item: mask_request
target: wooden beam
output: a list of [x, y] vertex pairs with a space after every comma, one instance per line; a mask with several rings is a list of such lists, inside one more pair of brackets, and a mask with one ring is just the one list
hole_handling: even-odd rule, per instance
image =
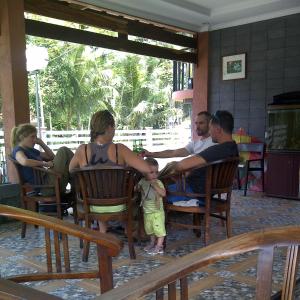
[[35, 14], [67, 21], [93, 26], [106, 29], [123, 33], [127, 33], [127, 21], [123, 19], [112, 16], [106, 16], [92, 12], [83, 10], [80, 10], [65, 4], [66, 3], [50, 0], [24, 0], [25, 11]]
[[131, 20], [118, 16], [114, 16], [103, 13], [90, 10], [81, 10], [66, 4], [65, 2], [59, 2], [51, 0], [25, 0], [25, 10], [28, 12], [49, 17], [68, 21], [106, 29], [130, 35], [146, 38], [179, 46], [196, 49], [197, 45], [197, 41], [195, 38], [172, 32], [161, 27], [143, 23], [138, 21]]
[[[23, 1], [19, 0], [0, 0], [1, 13], [0, 18], [1, 35], [0, 36], [0, 92], [3, 102], [2, 108], [3, 116], [5, 151], [7, 155], [11, 152], [10, 141], [10, 134], [13, 127], [21, 123], [28, 123], [30, 120], [29, 108], [28, 89], [26, 65], [25, 48], [26, 48], [25, 41], [24, 10]], [[16, 178], [11, 164], [8, 164], [8, 172], [10, 181], [14, 181]]]
[[183, 61], [192, 63], [196, 63], [196, 54], [191, 52], [187, 52], [180, 50], [165, 48], [133, 41], [126, 40], [91, 32], [75, 29], [43, 22], [25, 19], [25, 26], [26, 34], [47, 38], [65, 41], [87, 45], [116, 50], [154, 57], [162, 58], [179, 61]]
[[[193, 88], [194, 92], [193, 94], [192, 111], [192, 116], [194, 121], [196, 119], [197, 115], [200, 111], [208, 111], [208, 67], [209, 45], [209, 32], [202, 32], [198, 34], [198, 63], [195, 67], [194, 71], [193, 84]], [[195, 128], [195, 124], [193, 122], [193, 137], [195, 138], [197, 137]]]

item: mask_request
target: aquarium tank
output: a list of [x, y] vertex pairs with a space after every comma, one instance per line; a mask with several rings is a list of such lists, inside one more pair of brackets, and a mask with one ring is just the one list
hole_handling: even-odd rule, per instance
[[268, 118], [266, 138], [267, 150], [274, 151], [285, 151], [290, 152], [300, 151], [300, 105], [294, 106], [295, 105], [288, 106], [278, 107], [270, 105], [268, 111]]

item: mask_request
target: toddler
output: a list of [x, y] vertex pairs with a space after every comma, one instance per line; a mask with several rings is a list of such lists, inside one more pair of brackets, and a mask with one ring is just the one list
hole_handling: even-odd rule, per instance
[[152, 255], [160, 254], [164, 253], [163, 249], [163, 245], [164, 239], [166, 235], [165, 224], [165, 217], [162, 198], [165, 197], [166, 193], [163, 183], [157, 179], [158, 175], [158, 163], [155, 159], [151, 158], [146, 158], [145, 160], [149, 165], [151, 172], [145, 174], [145, 177], [140, 180], [138, 184], [138, 188], [141, 192], [142, 199], [141, 206], [143, 207], [144, 217], [144, 225], [146, 234], [150, 235], [151, 240], [149, 245], [144, 248], [145, 251]]

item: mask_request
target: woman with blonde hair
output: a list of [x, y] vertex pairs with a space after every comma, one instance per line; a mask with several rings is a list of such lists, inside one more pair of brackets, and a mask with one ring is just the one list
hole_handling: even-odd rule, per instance
[[[64, 192], [69, 181], [69, 170], [68, 170], [70, 161], [73, 156], [73, 152], [69, 148], [65, 147], [58, 148], [56, 156], [52, 151], [41, 139], [37, 137], [37, 131], [36, 127], [30, 124], [20, 124], [12, 129], [11, 136], [11, 141], [12, 151], [11, 156], [22, 166], [20, 170], [25, 181], [30, 184], [34, 184], [34, 176], [31, 167], [45, 167], [52, 168], [56, 172], [62, 174], [61, 183], [61, 191]], [[43, 151], [40, 151], [34, 148], [35, 144], [39, 145]]]
[[[130, 166], [142, 173], [147, 173], [151, 171], [149, 165], [144, 160], [139, 157], [126, 146], [120, 143], [113, 143], [113, 139], [115, 134], [115, 121], [113, 115], [107, 110], [102, 110], [95, 113], [92, 117], [90, 124], [90, 133], [91, 143], [81, 145], [76, 151], [70, 163], [70, 171], [76, 168], [80, 167], [97, 165], [108, 166]], [[91, 207], [91, 210], [98, 213], [111, 212], [108, 205], [103, 212], [103, 208]], [[106, 224], [100, 222], [100, 232], [106, 232]], [[120, 211], [125, 208], [120, 207]], [[102, 209], [100, 211], [96, 209]]]

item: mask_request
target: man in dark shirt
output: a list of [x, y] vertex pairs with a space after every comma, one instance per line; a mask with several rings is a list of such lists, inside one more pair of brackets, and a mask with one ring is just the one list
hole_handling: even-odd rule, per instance
[[[232, 157], [238, 156], [238, 150], [237, 146], [235, 142], [232, 138], [232, 133], [234, 126], [234, 121], [233, 117], [231, 113], [227, 111], [223, 111], [219, 110], [212, 117], [210, 123], [210, 134], [214, 143], [219, 143], [206, 149], [200, 153], [193, 156], [188, 157], [174, 164], [174, 171], [184, 171], [192, 168], [199, 167], [200, 169], [193, 170], [186, 180], [189, 186], [194, 192], [199, 193], [204, 192], [205, 180], [205, 168], [200, 168], [203, 164], [227, 158]], [[170, 203], [173, 202], [172, 199], [168, 199]]]

